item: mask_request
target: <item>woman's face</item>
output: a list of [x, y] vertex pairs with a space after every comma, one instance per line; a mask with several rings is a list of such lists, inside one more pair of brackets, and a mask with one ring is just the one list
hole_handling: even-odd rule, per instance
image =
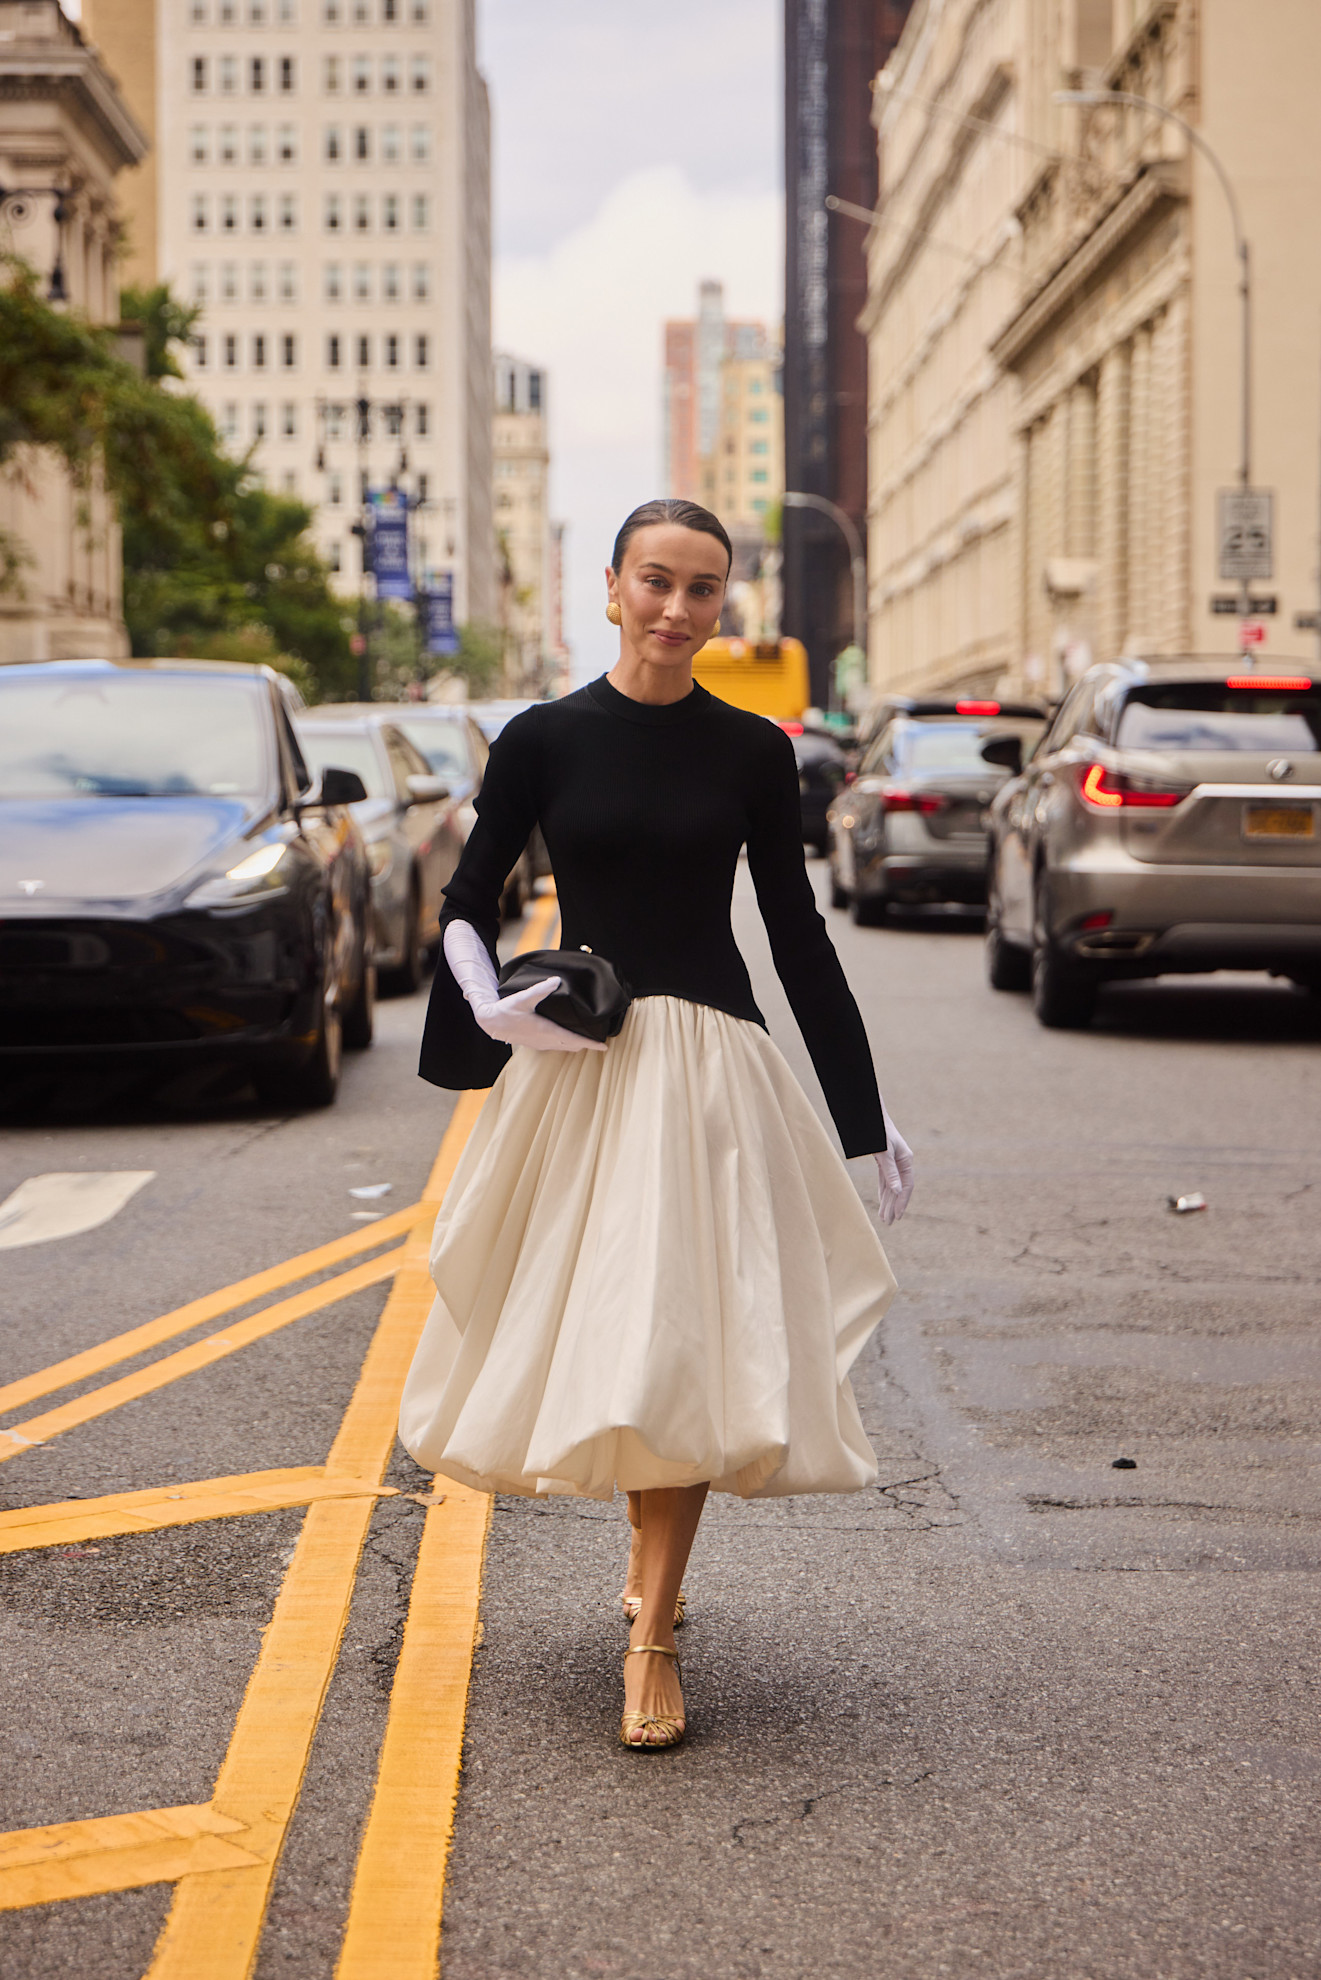
[[718, 539], [676, 524], [660, 523], [640, 528], [628, 542], [620, 571], [607, 570], [610, 600], [620, 608], [623, 643], [639, 659], [654, 665], [685, 666], [713, 633], [727, 585], [727, 554]]

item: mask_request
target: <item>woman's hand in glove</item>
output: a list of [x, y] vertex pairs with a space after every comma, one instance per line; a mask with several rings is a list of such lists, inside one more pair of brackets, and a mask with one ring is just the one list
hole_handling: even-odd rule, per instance
[[499, 994], [498, 979], [483, 940], [472, 925], [455, 919], [446, 925], [444, 936], [444, 957], [472, 1010], [476, 1022], [488, 1036], [505, 1043], [555, 1051], [605, 1050], [605, 1045], [574, 1033], [536, 1013], [536, 1006], [560, 986], [560, 978], [548, 979], [503, 999]]
[[882, 1111], [887, 1140], [887, 1150], [875, 1155], [879, 1180], [879, 1214], [882, 1222], [889, 1226], [900, 1219], [907, 1208], [915, 1184], [915, 1164], [911, 1150], [898, 1132], [882, 1102]]

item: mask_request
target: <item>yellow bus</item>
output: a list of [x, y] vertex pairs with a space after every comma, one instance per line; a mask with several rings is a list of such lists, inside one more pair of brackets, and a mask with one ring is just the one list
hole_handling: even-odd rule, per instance
[[735, 706], [780, 721], [800, 722], [811, 700], [806, 648], [796, 639], [751, 642], [722, 636], [709, 640], [693, 658], [694, 677], [712, 694]]

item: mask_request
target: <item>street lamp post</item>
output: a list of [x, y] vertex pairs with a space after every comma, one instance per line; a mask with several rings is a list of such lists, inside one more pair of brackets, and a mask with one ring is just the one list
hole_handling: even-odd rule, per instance
[[[1239, 271], [1241, 337], [1239, 486], [1245, 495], [1251, 488], [1251, 277], [1250, 252], [1234, 187], [1218, 155], [1196, 128], [1177, 113], [1141, 95], [1123, 91], [1099, 89], [1053, 92], [1054, 102], [1087, 107], [1112, 104], [1143, 109], [1180, 129], [1194, 149], [1206, 160], [1224, 193], [1233, 228]], [[1240, 579], [1240, 613], [1247, 618], [1253, 607], [1247, 579]]]
[[819, 495], [798, 491], [786, 491], [781, 499], [786, 508], [810, 509], [829, 517], [842, 532], [849, 550], [853, 596], [853, 644], [865, 655], [867, 648], [866, 569], [862, 540], [852, 518], [837, 504]]

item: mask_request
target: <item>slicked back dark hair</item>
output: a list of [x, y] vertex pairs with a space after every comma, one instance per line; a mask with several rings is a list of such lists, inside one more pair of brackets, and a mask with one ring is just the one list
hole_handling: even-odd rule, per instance
[[611, 568], [618, 576], [629, 541], [640, 529], [659, 524], [672, 524], [713, 537], [723, 545], [732, 570], [732, 545], [726, 529], [714, 514], [693, 501], [677, 498], [656, 498], [641, 505], [628, 516], [619, 531], [613, 548]]

